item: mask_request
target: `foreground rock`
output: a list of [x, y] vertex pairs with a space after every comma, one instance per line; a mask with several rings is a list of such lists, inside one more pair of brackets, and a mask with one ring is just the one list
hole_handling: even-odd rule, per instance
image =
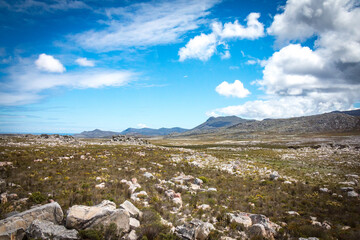
[[116, 223], [118, 234], [120, 234], [123, 232], [128, 232], [130, 228], [129, 221], [130, 223], [130, 214], [126, 210], [122, 209], [116, 209], [116, 204], [108, 200], [104, 200], [99, 204], [95, 206], [89, 206], [77, 205], [73, 206], [69, 209], [68, 214], [66, 220], [66, 228], [73, 228], [78, 230], [96, 228], [104, 227], [108, 226], [112, 223]]
[[175, 232], [175, 233], [179, 238], [189, 240], [194, 240], [196, 239], [201, 240], [205, 240], [208, 236], [210, 234], [211, 230], [215, 230], [215, 228], [211, 223], [203, 222], [197, 219], [193, 219], [192, 221], [183, 225], [176, 227]]
[[56, 225], [52, 222], [39, 220], [35, 220], [26, 231], [27, 236], [28, 238], [50, 240], [73, 240], [78, 239], [78, 233], [75, 229], [69, 230], [64, 227], [65, 226], [60, 225]]
[[125, 202], [120, 205], [120, 209], [121, 208], [127, 211], [128, 211], [131, 217], [138, 218], [142, 216], [142, 212], [130, 202], [127, 199]]
[[11, 239], [21, 239], [25, 236], [25, 232], [34, 220], [43, 220], [51, 222], [56, 224], [60, 224], [63, 219], [63, 212], [59, 204], [55, 202], [31, 209], [21, 213], [16, 214], [12, 216], [0, 221], [0, 240]]

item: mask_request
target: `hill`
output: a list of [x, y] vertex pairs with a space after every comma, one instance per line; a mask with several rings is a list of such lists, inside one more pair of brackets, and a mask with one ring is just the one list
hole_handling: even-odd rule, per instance
[[146, 128], [136, 129], [138, 128], [129, 128], [120, 133], [126, 135], [132, 135], [151, 136], [162, 136], [171, 134], [176, 133], [182, 133], [188, 131], [188, 129], [178, 128], [180, 127], [176, 127], [172, 128], [162, 128], [158, 129]]
[[[239, 123], [228, 126], [216, 127], [217, 122], [221, 123], [221, 118], [209, 118], [206, 122], [191, 130], [182, 134], [175, 135], [178, 137], [209, 137], [235, 138], [246, 135], [269, 134], [295, 134], [318, 133], [325, 133], [356, 132], [360, 131], [360, 117], [358, 116], [359, 110], [353, 110], [355, 111], [338, 112], [334, 112], [310, 116], [298, 117], [282, 119], [265, 119], [261, 121], [241, 119]], [[215, 122], [215, 127], [210, 125]], [[232, 117], [231, 117], [231, 119], [237, 119]]]
[[107, 131], [103, 131], [99, 129], [96, 129], [92, 131], [84, 131], [79, 134], [74, 134], [73, 136], [77, 138], [106, 138], [110, 137], [114, 135], [118, 135], [120, 134], [119, 132]]

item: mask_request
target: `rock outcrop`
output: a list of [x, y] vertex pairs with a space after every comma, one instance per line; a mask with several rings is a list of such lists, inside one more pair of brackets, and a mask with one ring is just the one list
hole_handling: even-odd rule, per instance
[[53, 240], [74, 240], [78, 239], [78, 232], [74, 229], [71, 230], [67, 229], [62, 225], [56, 225], [52, 222], [43, 220], [35, 220], [26, 231], [27, 237], [30, 238], [36, 239]]
[[95, 206], [91, 206], [75, 205], [70, 208], [66, 220], [66, 228], [73, 228], [78, 230], [85, 229], [98, 228], [102, 226], [108, 226], [112, 223], [116, 223], [118, 234], [129, 231], [130, 227], [130, 214], [126, 210], [122, 209], [116, 209], [116, 204], [108, 200], [104, 200], [99, 204]]
[[63, 212], [59, 204], [55, 202], [47, 204], [37, 207], [33, 208], [29, 210], [19, 213], [0, 221], [0, 240], [11, 239], [21, 239], [25, 236], [25, 232], [34, 220], [45, 220], [56, 224], [60, 224], [63, 219]]
[[211, 230], [215, 230], [215, 228], [211, 223], [203, 222], [202, 221], [197, 219], [193, 219], [193, 220], [180, 226], [176, 227], [175, 232], [175, 233], [179, 238], [189, 240], [196, 240], [194, 239], [201, 240], [205, 240], [208, 236], [210, 234]]

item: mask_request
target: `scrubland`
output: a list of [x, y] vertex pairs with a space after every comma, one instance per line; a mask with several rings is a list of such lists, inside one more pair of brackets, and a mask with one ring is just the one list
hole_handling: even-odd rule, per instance
[[[160, 216], [175, 227], [195, 218], [211, 223], [217, 228], [210, 233], [208, 239], [219, 239], [223, 236], [241, 239], [239, 232], [244, 231], [243, 227], [230, 222], [227, 214], [237, 211], [265, 215], [281, 227], [275, 238], [282, 239], [305, 237], [316, 237], [320, 239], [360, 239], [360, 198], [356, 194], [360, 192], [359, 180], [360, 172], [360, 145], [358, 136], [282, 138], [276, 136], [262, 140], [244, 140], [238, 141], [186, 139], [165, 139], [149, 140], [151, 144], [131, 145], [121, 144], [105, 139], [79, 140], [58, 140], [27, 136], [2, 136], [0, 140], [0, 177], [6, 181], [6, 201], [2, 201], [0, 208], [0, 217], [4, 218], [12, 211], [24, 211], [34, 205], [47, 203], [51, 199], [58, 202], [64, 210], [76, 204], [93, 206], [106, 199], [120, 204], [128, 199], [148, 215], [148, 219], [144, 218], [138, 233], [141, 239], [176, 239], [168, 227], [158, 221]], [[140, 186], [132, 194], [124, 180], [129, 181], [135, 178]], [[180, 194], [181, 203], [172, 201], [167, 194], [170, 189]], [[202, 180], [194, 185], [196, 179]]]

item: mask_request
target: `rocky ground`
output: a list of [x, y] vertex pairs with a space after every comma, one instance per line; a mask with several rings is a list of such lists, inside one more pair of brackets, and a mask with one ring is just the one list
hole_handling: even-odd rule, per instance
[[207, 142], [175, 140], [147, 141], [142, 139], [117, 136], [112, 139], [87, 140], [75, 139], [70, 136], [48, 135], [35, 136], [31, 135], [11, 136], [0, 137], [0, 239], [213, 239], [360, 239], [360, 200], [359, 196], [360, 154], [358, 138], [333, 139], [333, 138], [287, 140], [276, 138], [264, 141], [215, 141]]

